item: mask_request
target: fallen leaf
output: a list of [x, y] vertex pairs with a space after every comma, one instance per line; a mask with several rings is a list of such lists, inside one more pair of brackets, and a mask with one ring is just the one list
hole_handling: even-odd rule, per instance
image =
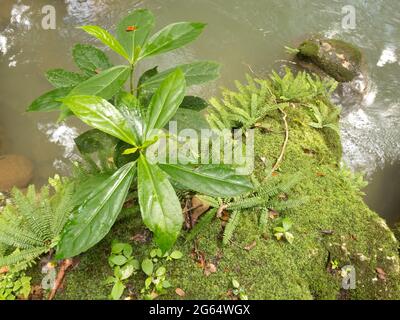
[[175, 291], [178, 296], [183, 297], [184, 297], [186, 293], [185, 292], [184, 290], [180, 288], [176, 288], [176, 289]]
[[244, 249], [248, 251], [252, 250], [257, 244], [256, 240], [253, 241], [253, 242], [245, 246]]
[[217, 269], [215, 265], [211, 263], [208, 263], [205, 268], [204, 270], [204, 274], [207, 276], [208, 276], [212, 273], [216, 273], [217, 271]]
[[193, 247], [191, 254], [192, 259], [196, 261], [198, 266], [203, 269], [205, 268], [205, 254], [203, 252], [199, 251], [198, 251], [194, 248]]
[[40, 285], [36, 285], [32, 287], [29, 299], [32, 300], [42, 300], [43, 298], [43, 289]]
[[150, 241], [151, 239], [151, 233], [146, 229], [136, 234], [132, 237], [129, 239], [131, 240], [138, 243], [146, 243]]
[[198, 198], [197, 197], [193, 197], [191, 203], [193, 209], [188, 213], [191, 214], [192, 228], [197, 222], [197, 221], [201, 215], [205, 213], [210, 207], [210, 205], [209, 204], [202, 201]]
[[269, 209], [268, 212], [268, 217], [273, 220], [277, 218], [279, 216], [279, 212], [275, 211], [277, 210]]
[[274, 177], [278, 176], [280, 174], [278, 172], [274, 171], [271, 175]]
[[319, 177], [324, 177], [327, 175], [325, 173], [321, 172], [316, 172], [316, 175]]
[[2, 267], [0, 269], [0, 274], [4, 274], [9, 272], [9, 268], [6, 266]]
[[381, 268], [379, 267], [378, 266], [375, 270], [379, 279], [382, 280], [386, 280], [386, 275], [385, 271]]

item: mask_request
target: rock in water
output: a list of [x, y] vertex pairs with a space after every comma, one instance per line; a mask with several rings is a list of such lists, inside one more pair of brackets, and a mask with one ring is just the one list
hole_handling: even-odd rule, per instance
[[33, 167], [32, 162], [28, 159], [22, 156], [18, 155], [5, 155], [0, 157], [0, 191], [9, 191], [14, 187], [23, 188], [27, 187], [33, 176]]
[[331, 39], [310, 39], [303, 42], [299, 47], [298, 57], [299, 59], [311, 62], [317, 66], [327, 74], [339, 82], [348, 82], [353, 80], [361, 71], [361, 67], [362, 55], [360, 50], [354, 46], [341, 40]]

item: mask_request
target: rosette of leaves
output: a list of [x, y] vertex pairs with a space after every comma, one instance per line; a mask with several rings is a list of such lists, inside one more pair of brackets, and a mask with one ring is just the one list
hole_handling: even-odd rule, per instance
[[[91, 45], [77, 44], [73, 49], [72, 53], [74, 61], [81, 72], [73, 72], [61, 69], [50, 69], [46, 74], [47, 79], [56, 88], [39, 97], [28, 107], [27, 111], [62, 111], [59, 120], [63, 120], [72, 114], [66, 105], [62, 103], [62, 98], [79, 95], [93, 95], [101, 97], [107, 100], [111, 100], [123, 89], [125, 82], [129, 82], [130, 92], [135, 94], [143, 101], [148, 102], [155, 91], [163, 81], [167, 77], [179, 68], [183, 72], [188, 86], [197, 85], [216, 79], [219, 75], [219, 64], [212, 61], [200, 61], [179, 65], [160, 72], [156, 66], [149, 69], [140, 76], [135, 89], [135, 73], [140, 62], [145, 59], [177, 49], [186, 45], [196, 39], [202, 32], [206, 25], [198, 22], [181, 22], [170, 24], [151, 36], [155, 20], [153, 14], [148, 9], [139, 9], [130, 13], [117, 24], [116, 36], [98, 26], [84, 26], [80, 28], [97, 39], [127, 61], [126, 65], [113, 66], [106, 54], [99, 49]], [[205, 108], [209, 104], [199, 97], [187, 96], [182, 102], [182, 108], [196, 112]]]
[[[138, 63], [144, 59], [182, 47], [197, 38], [205, 27], [204, 23], [180, 22], [169, 25], [150, 37], [154, 23], [154, 17], [149, 10], [135, 10], [118, 23], [116, 37], [98, 26], [85, 26], [81, 28], [99, 40], [128, 61], [128, 65], [109, 67], [107, 58], [94, 47], [76, 47], [74, 51], [74, 60], [83, 72], [80, 76], [89, 78], [80, 83], [77, 79], [71, 82], [72, 76], [60, 71], [54, 72], [49, 78], [53, 84], [59, 86], [58, 91], [46, 94], [37, 100], [28, 109], [32, 111], [40, 111], [61, 110], [63, 119], [68, 115], [73, 114], [91, 127], [117, 140], [114, 158], [118, 169], [106, 179], [91, 187], [91, 192], [76, 211], [64, 229], [58, 244], [56, 258], [61, 259], [75, 256], [87, 250], [99, 242], [110, 230], [121, 211], [130, 189], [136, 188], [143, 222], [154, 234], [155, 241], [162, 250], [166, 251], [174, 244], [182, 227], [183, 217], [180, 202], [169, 179], [172, 179], [189, 189], [216, 196], [234, 196], [251, 190], [252, 185], [245, 177], [237, 175], [233, 168], [218, 165], [196, 166], [162, 163], [164, 164], [152, 164], [146, 156], [146, 150], [165, 134], [162, 130], [170, 120], [178, 114], [180, 107], [195, 111], [193, 119], [199, 119], [198, 111], [207, 105], [202, 99], [185, 96], [186, 87], [218, 78], [219, 65], [213, 62], [198, 62], [177, 66], [159, 73], [155, 67], [145, 72], [139, 79], [135, 88], [134, 74]], [[129, 92], [124, 91], [124, 84], [129, 80]], [[88, 150], [81, 139], [78, 145]]]

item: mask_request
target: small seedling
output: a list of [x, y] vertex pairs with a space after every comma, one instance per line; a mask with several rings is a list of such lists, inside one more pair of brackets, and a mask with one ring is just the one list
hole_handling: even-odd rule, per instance
[[274, 228], [274, 235], [277, 239], [278, 240], [285, 239], [291, 244], [293, 243], [294, 237], [292, 233], [288, 231], [292, 228], [292, 222], [290, 219], [286, 218], [284, 218], [283, 220], [282, 218], [281, 226], [277, 227]]
[[233, 291], [232, 289], [233, 294], [241, 300], [248, 300], [248, 298], [247, 294], [246, 294], [244, 289], [236, 279], [232, 279], [232, 281]]
[[165, 259], [165, 261], [177, 260], [182, 258], [183, 254], [179, 251], [173, 251], [170, 255], [168, 252], [164, 254], [162, 253], [161, 249], [157, 248], [150, 251], [149, 258], [143, 259], [141, 266], [142, 271], [147, 275], [144, 286], [141, 291], [145, 300], [152, 300], [160, 295], [165, 293], [165, 290], [171, 287], [170, 282], [166, 278], [167, 269], [162, 265], [157, 267], [156, 263], [157, 264], [162, 263], [162, 259]]
[[107, 277], [106, 284], [114, 284], [110, 295], [113, 300], [119, 300], [123, 294], [126, 287], [125, 282], [129, 278], [137, 272], [140, 268], [139, 261], [133, 258], [132, 253], [133, 251], [132, 246], [126, 243], [122, 243], [115, 241], [113, 241], [111, 253], [109, 257], [108, 261], [110, 265], [114, 271], [114, 276]]

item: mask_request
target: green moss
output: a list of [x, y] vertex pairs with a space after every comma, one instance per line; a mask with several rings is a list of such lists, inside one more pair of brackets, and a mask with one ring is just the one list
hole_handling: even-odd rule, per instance
[[353, 80], [356, 75], [360, 72], [362, 57], [361, 51], [356, 47], [344, 41], [335, 39], [311, 39], [303, 42], [299, 47], [299, 58], [301, 59], [310, 61], [319, 67], [327, 74], [340, 82], [347, 82]]
[[[304, 177], [289, 198], [309, 197], [302, 207], [280, 213], [293, 221], [292, 232], [295, 238], [293, 245], [273, 239], [274, 220], [269, 220], [266, 232], [262, 233], [258, 228], [258, 212], [245, 212], [229, 246], [223, 247], [221, 243], [221, 223], [217, 218], [204, 233], [199, 236], [196, 242], [186, 242], [181, 238], [175, 247], [184, 253], [183, 259], [166, 263], [168, 278], [173, 286], [162, 299], [181, 299], [175, 293], [175, 288], [181, 288], [186, 292], [185, 299], [229, 299], [227, 293], [231, 286], [232, 277], [237, 279], [251, 299], [400, 299], [400, 285], [398, 243], [382, 219], [365, 205], [360, 194], [346, 174], [339, 167], [341, 152], [340, 139], [330, 130], [316, 130], [306, 124], [311, 120], [302, 107], [291, 107], [287, 109], [289, 126], [289, 142], [279, 174], [283, 176], [301, 171]], [[139, 215], [119, 221], [105, 240], [88, 252], [78, 257], [79, 263], [67, 276], [63, 290], [57, 295], [58, 299], [107, 299], [111, 288], [104, 285], [104, 281], [112, 272], [107, 262], [111, 241], [115, 239], [130, 242], [133, 235], [144, 230]], [[257, 131], [255, 145], [257, 157], [265, 157], [274, 162], [279, 155], [284, 138], [281, 116], [278, 111], [264, 121], [263, 126], [273, 130], [269, 133]], [[330, 260], [338, 260], [339, 266], [354, 265], [356, 272], [357, 288], [346, 292], [341, 289], [341, 277], [339, 272], [328, 272], [327, 267]], [[214, 264], [218, 271], [207, 277], [194, 257], [194, 248], [203, 254], [206, 262]], [[129, 283], [130, 291], [138, 296], [144, 281], [144, 274], [138, 274]], [[134, 244], [134, 256], [142, 260], [154, 245], [150, 244]], [[260, 178], [267, 169], [263, 162], [257, 161], [255, 171]], [[378, 267], [386, 271], [386, 280], [377, 279], [376, 271]], [[249, 252], [243, 248], [255, 240], [257, 245]], [[323, 234], [324, 229], [334, 231], [331, 235]]]

